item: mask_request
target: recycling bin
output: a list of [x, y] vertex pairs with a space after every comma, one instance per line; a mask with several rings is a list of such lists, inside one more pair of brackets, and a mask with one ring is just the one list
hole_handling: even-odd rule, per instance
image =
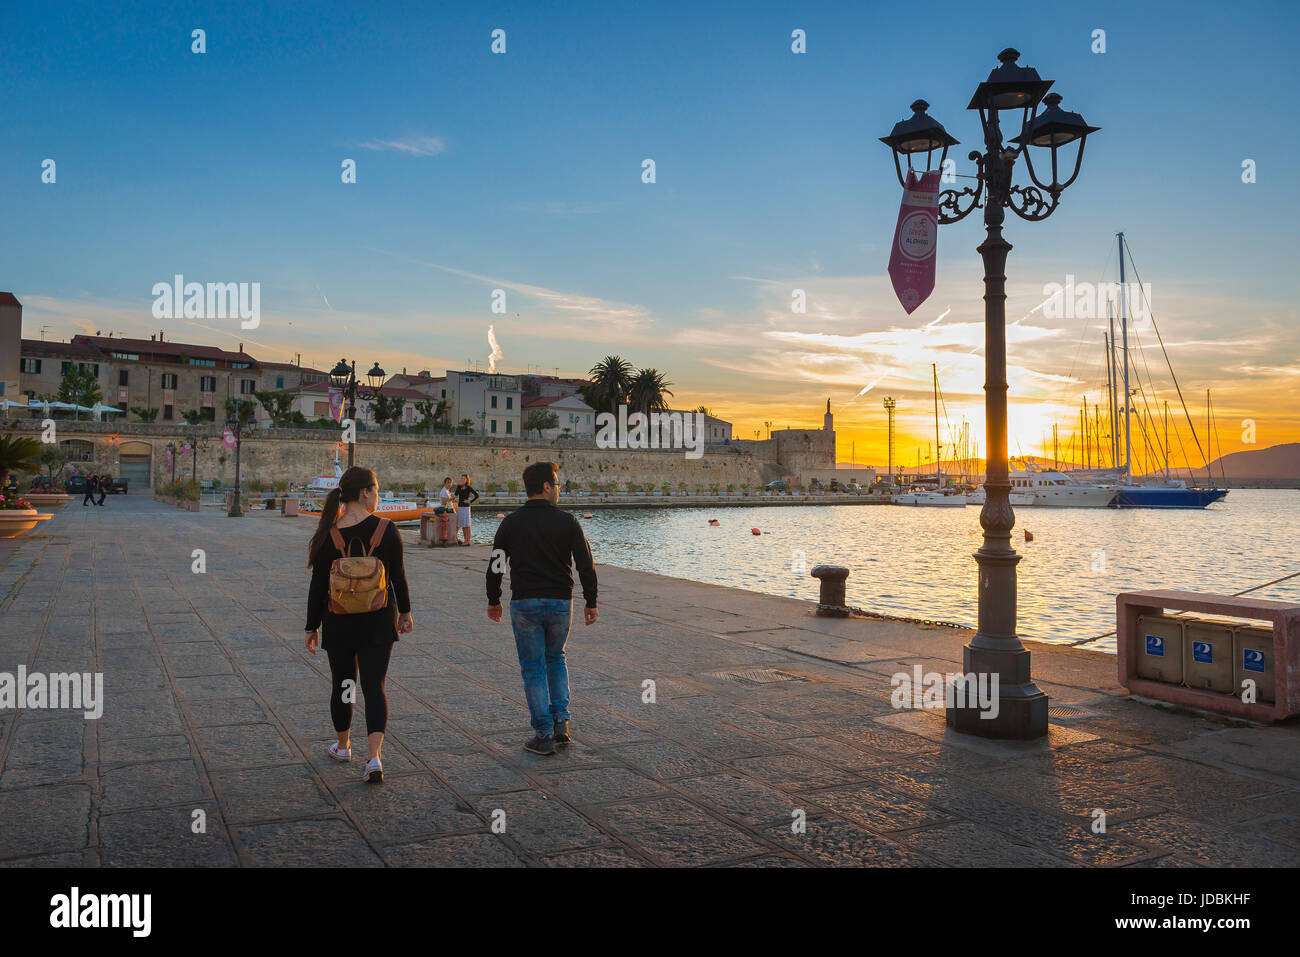
[[1190, 688], [1230, 693], [1237, 691], [1233, 675], [1233, 629], [1231, 625], [1207, 620], [1191, 620], [1184, 623], [1184, 684]]
[[1242, 625], [1234, 628], [1232, 641], [1234, 692], [1239, 695], [1243, 692], [1244, 682], [1249, 679], [1255, 682], [1255, 701], [1271, 703], [1275, 701], [1274, 682], [1275, 649], [1272, 629]]
[[1138, 618], [1138, 652], [1137, 673], [1139, 677], [1177, 684], [1182, 683], [1184, 671], [1183, 648], [1184, 644], [1183, 625], [1182, 620], [1163, 616], [1142, 614]]

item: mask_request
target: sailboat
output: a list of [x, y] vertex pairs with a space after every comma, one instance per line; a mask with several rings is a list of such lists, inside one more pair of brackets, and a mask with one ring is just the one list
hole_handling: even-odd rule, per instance
[[932, 372], [934, 383], [936, 454], [936, 489], [914, 488], [907, 492], [896, 494], [891, 497], [891, 503], [899, 505], [940, 507], [964, 507], [967, 503], [967, 497], [959, 492], [946, 492], [943, 487], [942, 464], [942, 446], [939, 441], [938, 389], [937, 378], [937, 365], [932, 363]]
[[[411, 500], [381, 496], [376, 505], [374, 513], [395, 522], [418, 522], [423, 514], [434, 514], [433, 507], [421, 507]], [[307, 487], [308, 491], [327, 492], [338, 487], [339, 481], [343, 474], [336, 447], [333, 465], [333, 475], [322, 474], [314, 479]], [[305, 499], [299, 507], [302, 512], [309, 514], [320, 514], [324, 500], [314, 499]]]
[[[1129, 360], [1127, 310], [1127, 288], [1125, 282], [1126, 242], [1121, 231], [1118, 236], [1123, 371], [1123, 413], [1125, 444], [1123, 475], [1112, 504], [1120, 508], [1203, 508], [1222, 499], [1228, 494], [1228, 490], [1215, 487], [1212, 474], [1209, 487], [1189, 487], [1185, 481], [1166, 477], [1163, 484], [1133, 485], [1132, 468], [1132, 443], [1130, 414], [1133, 410], [1129, 385]], [[1200, 445], [1194, 426], [1188, 418], [1198, 450]], [[1116, 393], [1112, 392], [1113, 408], [1118, 408]], [[1177, 389], [1177, 381], [1170, 363], [1170, 373]], [[1169, 365], [1169, 358], [1161, 341], [1161, 348]], [[1117, 384], [1117, 376], [1112, 376], [1112, 390]]]

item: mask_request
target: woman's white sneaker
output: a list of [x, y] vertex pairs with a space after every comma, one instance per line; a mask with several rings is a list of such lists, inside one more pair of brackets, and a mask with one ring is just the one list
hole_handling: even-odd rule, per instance
[[328, 751], [331, 757], [340, 762], [346, 762], [350, 761], [351, 753], [350, 748], [346, 749], [339, 748], [337, 742], [330, 744]]
[[363, 781], [369, 783], [377, 783], [382, 781], [383, 775], [382, 764], [378, 758], [371, 758], [367, 763], [363, 772]]

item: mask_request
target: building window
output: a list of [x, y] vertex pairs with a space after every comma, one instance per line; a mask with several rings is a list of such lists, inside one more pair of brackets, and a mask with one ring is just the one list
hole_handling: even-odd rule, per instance
[[216, 392], [216, 377], [212, 376], [200, 376], [200, 391], [205, 392]]
[[445, 388], [441, 390], [441, 393], [440, 398], [442, 399], [446, 399], [447, 393], [446, 389]]
[[509, 410], [513, 408], [513, 396], [506, 396], [506, 409]]
[[67, 454], [69, 462], [93, 462], [94, 447], [92, 442], [81, 440], [73, 439], [71, 440], [64, 440], [59, 443], [61, 447]]
[[496, 409], [498, 404], [498, 398], [496, 395], [492, 395], [490, 401], [490, 406], [492, 409]]
[[284, 376], [276, 376], [276, 389], [284, 389]]
[[60, 371], [62, 375], [66, 375], [66, 374], [73, 364], [69, 361], [62, 361], [60, 365]]
[[139, 357], [138, 354], [125, 353], [119, 352], [114, 352], [110, 354], [115, 358], [125, 360], [138, 361]]
[[163, 373], [161, 376], [161, 388], [166, 389], [175, 390], [177, 387], [177, 375], [173, 373]]
[[21, 372], [25, 374], [39, 374], [41, 371], [41, 359], [26, 358], [22, 360]]
[[250, 395], [254, 393], [257, 384], [256, 380], [244, 379], [241, 380], [240, 389], [241, 394]]
[[129, 382], [129, 375], [128, 370], [119, 370], [119, 377], [118, 382], [119, 386], [128, 386]]
[[203, 367], [215, 367], [216, 363], [215, 360], [200, 359], [190, 358], [188, 363], [192, 366]]
[[162, 417], [165, 421], [169, 421], [173, 419], [173, 415], [174, 409], [173, 405], [168, 404], [163, 407]]
[[232, 369], [245, 369], [250, 368], [250, 363], [246, 362], [231, 362], [228, 366]]
[[490, 426], [491, 424], [490, 430], [494, 435], [497, 431], [497, 420], [492, 418]]
[[512, 420], [507, 420], [505, 424], [506, 424], [506, 434], [512, 434], [513, 430], [512, 428], [513, 424]]

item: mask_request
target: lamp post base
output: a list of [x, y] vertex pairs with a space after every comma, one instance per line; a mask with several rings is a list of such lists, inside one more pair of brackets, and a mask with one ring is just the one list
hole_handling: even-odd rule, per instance
[[[964, 673], [975, 676], [975, 681], [965, 699], [946, 709], [946, 725], [956, 731], [990, 738], [1012, 740], [1033, 740], [1047, 736], [1049, 696], [1034, 684], [1030, 675], [1030, 652], [1022, 647], [1018, 650], [1000, 650], [972, 646], [980, 640], [978, 636], [963, 649]], [[986, 689], [987, 697], [982, 703], [975, 692], [976, 687]], [[992, 678], [995, 674], [998, 682], [996, 688], [992, 688]]]

